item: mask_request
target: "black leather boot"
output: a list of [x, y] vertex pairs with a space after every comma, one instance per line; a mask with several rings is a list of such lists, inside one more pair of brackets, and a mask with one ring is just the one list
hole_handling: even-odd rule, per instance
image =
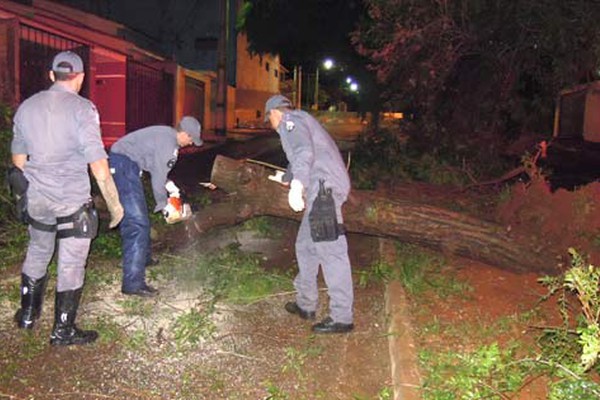
[[36, 320], [40, 318], [47, 280], [47, 275], [44, 276], [38, 279], [34, 279], [22, 273], [21, 276], [21, 308], [16, 313], [14, 318], [18, 328], [25, 329], [32, 329]]
[[78, 288], [80, 289], [56, 293], [55, 310], [55, 318], [53, 330], [50, 337], [50, 345], [80, 345], [94, 342], [98, 337], [98, 332], [91, 330], [81, 330], [75, 325], [75, 321], [79, 305], [82, 292], [82, 288]]

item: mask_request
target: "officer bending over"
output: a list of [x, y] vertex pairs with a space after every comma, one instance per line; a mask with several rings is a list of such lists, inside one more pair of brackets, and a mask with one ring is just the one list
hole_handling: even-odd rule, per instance
[[[350, 189], [350, 181], [337, 145], [316, 119], [304, 111], [292, 109], [290, 100], [280, 94], [267, 99], [265, 110], [265, 118], [278, 133], [289, 164], [288, 171], [292, 173], [288, 198], [290, 207], [297, 212], [306, 209], [301, 222], [295, 245], [299, 271], [294, 281], [294, 285], [297, 291], [296, 301], [285, 304], [285, 309], [303, 319], [314, 320], [318, 301], [317, 275], [321, 266], [328, 289], [330, 315], [311, 327], [315, 333], [343, 333], [353, 330], [353, 288], [346, 236], [341, 225], [343, 221], [341, 208], [348, 196]], [[281, 180], [283, 174], [278, 174], [269, 178]]]
[[35, 94], [20, 105], [14, 117], [13, 139], [11, 145], [13, 167], [9, 180], [13, 189], [17, 181], [20, 188], [22, 219], [28, 223], [29, 241], [26, 257], [22, 267], [21, 306], [14, 317], [19, 328], [31, 329], [40, 316], [47, 278], [47, 268], [58, 240], [58, 273], [55, 303], [55, 318], [50, 340], [51, 345], [85, 344], [96, 340], [98, 332], [76, 328], [75, 321], [83, 288], [86, 262], [92, 238], [97, 234], [98, 219], [92, 203], [88, 164], [106, 202], [111, 215], [110, 228], [115, 227], [124, 215], [115, 185], [110, 173], [106, 154], [101, 139], [98, 113], [93, 103], [78, 95], [84, 79], [83, 62], [77, 54], [67, 51], [55, 55], [49, 75], [53, 83], [49, 89]]
[[156, 205], [154, 211], [162, 211], [168, 223], [172, 223], [180, 219], [185, 210], [179, 201], [179, 190], [173, 182], [168, 180], [168, 174], [177, 161], [179, 148], [193, 144], [200, 147], [203, 143], [200, 137], [201, 129], [200, 123], [194, 117], [186, 116], [181, 119], [176, 129], [168, 126], [152, 126], [140, 129], [125, 135], [112, 145], [110, 153], [110, 165], [125, 213], [120, 229], [123, 251], [123, 271], [122, 294], [150, 297], [158, 294], [157, 290], [146, 283], [145, 274], [146, 266], [152, 261], [151, 254], [150, 223], [141, 177], [143, 171], [148, 171], [151, 176], [151, 184]]

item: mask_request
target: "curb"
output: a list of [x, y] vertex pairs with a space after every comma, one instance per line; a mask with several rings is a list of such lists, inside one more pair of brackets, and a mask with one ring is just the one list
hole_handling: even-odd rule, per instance
[[[386, 286], [385, 297], [385, 309], [389, 319], [388, 334], [389, 351], [394, 400], [420, 400], [421, 377], [418, 365], [417, 349], [413, 337], [413, 331], [410, 321], [410, 309], [403, 286], [399, 281], [392, 281]], [[394, 262], [396, 255], [394, 241], [382, 238], [379, 242], [379, 251], [381, 259], [385, 262]]]

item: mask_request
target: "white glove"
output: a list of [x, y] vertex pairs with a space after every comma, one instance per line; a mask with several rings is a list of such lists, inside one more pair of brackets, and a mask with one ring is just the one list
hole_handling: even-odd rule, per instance
[[283, 184], [283, 180], [282, 179], [285, 173], [284, 171], [278, 170], [277, 170], [274, 175], [270, 175], [269, 174], [268, 179], [278, 183]]
[[169, 194], [169, 197], [175, 197], [179, 198], [180, 196], [180, 191], [173, 181], [170, 180], [165, 184], [165, 188]]
[[291, 208], [296, 212], [302, 211], [305, 207], [305, 203], [303, 197], [303, 191], [304, 187], [300, 181], [296, 179], [292, 179], [290, 186], [290, 189], [288, 195], [288, 202]]

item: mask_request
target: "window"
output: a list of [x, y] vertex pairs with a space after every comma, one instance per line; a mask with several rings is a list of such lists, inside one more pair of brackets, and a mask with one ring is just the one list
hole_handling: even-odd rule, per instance
[[270, 71], [270, 64], [271, 63], [267, 62], [265, 64], [266, 71]]

